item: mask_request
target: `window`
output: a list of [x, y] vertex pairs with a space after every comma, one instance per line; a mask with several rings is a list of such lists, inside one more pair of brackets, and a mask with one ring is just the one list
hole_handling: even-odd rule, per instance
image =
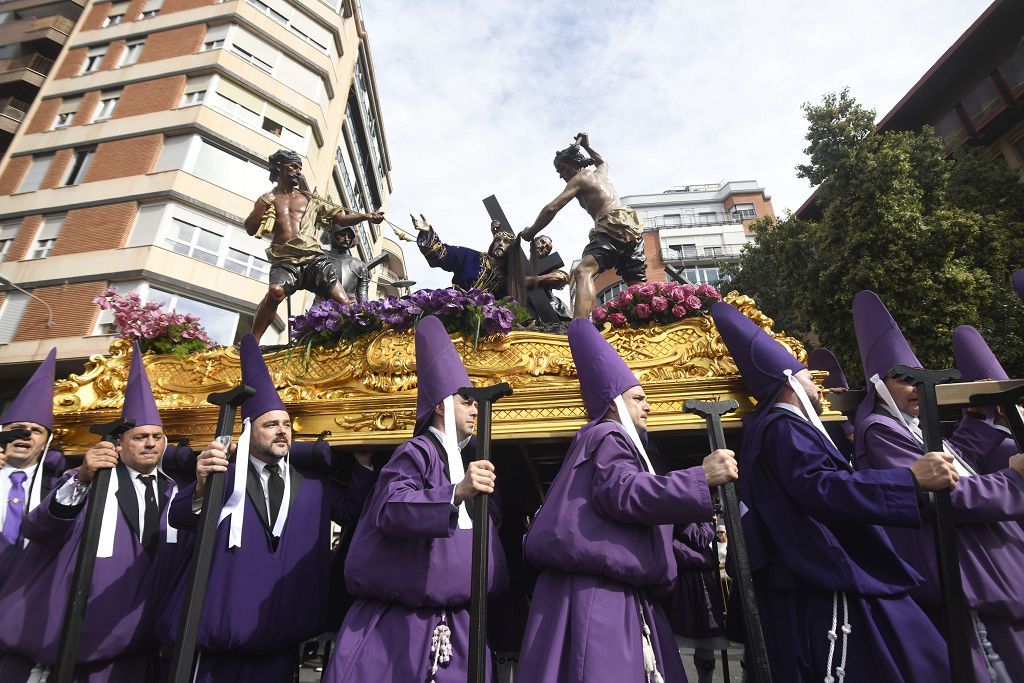
[[599, 305], [603, 306], [618, 295], [622, 291], [626, 289], [627, 286], [621, 279], [606, 288], [598, 294], [597, 301]]
[[207, 27], [206, 35], [204, 39], [203, 50], [205, 51], [223, 48], [230, 24], [224, 24], [220, 25]]
[[244, 197], [248, 197], [252, 192], [252, 188], [264, 186], [267, 182], [267, 168], [257, 163], [249, 161], [246, 157], [213, 144], [202, 139], [192, 172], [197, 176]]
[[713, 212], [700, 212], [698, 215], [698, 221], [702, 224], [711, 224], [717, 222], [717, 217], [716, 213], [712, 211]]
[[81, 102], [81, 98], [75, 97], [64, 99], [59, 109], [51, 129], [58, 129], [67, 127], [71, 125]]
[[266, 260], [233, 248], [229, 248], [223, 266], [228, 270], [256, 279], [266, 282], [268, 281], [270, 265]]
[[187, 106], [199, 104], [205, 101], [208, 88], [212, 77], [209, 74], [204, 76], [192, 77], [188, 79], [186, 85], [183, 97], [182, 106]]
[[21, 185], [19, 192], [28, 192], [38, 190], [43, 180], [49, 169], [54, 156], [53, 154], [45, 154], [33, 156], [31, 165]]
[[700, 284], [714, 284], [722, 280], [719, 269], [717, 268], [688, 268], [683, 271], [684, 276], [690, 283], [695, 285]]
[[962, 107], [973, 125], [977, 127], [984, 124], [989, 119], [1004, 108], [1004, 103], [992, 79], [986, 78], [973, 89], [961, 102]]
[[206, 230], [177, 218], [173, 218], [171, 228], [165, 240], [166, 246], [177, 253], [185, 255], [206, 263], [217, 264], [222, 237], [214, 232]]
[[148, 19], [157, 16], [163, 4], [163, 0], [147, 0], [143, 7], [141, 14], [141, 19]]
[[250, 126], [255, 127], [260, 125], [261, 119], [260, 113], [264, 108], [264, 102], [248, 91], [227, 80], [221, 79], [218, 83], [216, 93], [211, 102], [212, 106], [234, 118]]
[[723, 255], [723, 247], [703, 247], [704, 256], [711, 257], [717, 257]]
[[947, 148], [951, 148], [956, 145], [964, 141], [967, 137], [966, 131], [956, 111], [951, 109], [934, 125], [936, 134], [943, 140]]
[[58, 235], [64, 223], [65, 214], [57, 214], [45, 216], [37, 234], [29, 258], [32, 259], [40, 259], [48, 257], [54, 248]]
[[695, 258], [697, 255], [697, 248], [695, 244], [678, 244], [676, 245], [669, 245], [669, 249], [675, 253], [677, 258]]
[[20, 227], [20, 221], [14, 221], [0, 224], [0, 261], [5, 260], [8, 253], [9, 253], [14, 241]]
[[744, 220], [749, 219], [757, 219], [756, 211], [753, 203], [745, 203], [741, 204], [735, 204], [732, 208], [732, 212], [733, 216]]
[[285, 13], [290, 13], [291, 9], [286, 2], [279, 0], [269, 0], [273, 3], [274, 7], [267, 3], [260, 0], [246, 0], [252, 5], [275, 21], [284, 25], [288, 25], [288, 17]]
[[28, 294], [16, 291], [12, 291], [7, 293], [0, 311], [0, 344], [11, 343], [29, 300]]
[[130, 2], [113, 2], [108, 10], [108, 14], [102, 25], [104, 27], [119, 25], [124, 22], [129, 3]]
[[107, 50], [107, 45], [90, 48], [88, 51], [80, 72], [82, 74], [94, 72], [99, 69]]
[[232, 45], [231, 51], [251, 64], [269, 73], [273, 73], [273, 66], [267, 62], [237, 45]]
[[100, 103], [95, 114], [94, 121], [103, 121], [111, 118], [116, 108], [119, 101], [120, 91], [113, 93], [102, 93]]
[[88, 169], [95, 151], [93, 148], [75, 150], [73, 158], [70, 163], [64, 179], [60, 185], [69, 186], [79, 184], [83, 179]]
[[184, 314], [190, 313], [197, 316], [200, 320], [200, 324], [205, 328], [212, 340], [219, 344], [228, 345], [233, 343], [239, 317], [238, 313], [224, 309], [177, 294], [157, 289], [151, 286], [148, 289], [147, 302], [164, 302], [163, 310], [174, 311]]
[[144, 38], [127, 42], [118, 64], [118, 68], [134, 65], [138, 60], [144, 46]]
[[1011, 57], [1001, 64], [998, 68], [1010, 89], [1014, 94], [1019, 96], [1024, 90], [1024, 44], [1015, 51]]

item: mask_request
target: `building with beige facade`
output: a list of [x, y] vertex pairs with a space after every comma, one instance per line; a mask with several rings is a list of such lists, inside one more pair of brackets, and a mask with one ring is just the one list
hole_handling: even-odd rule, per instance
[[[264, 251], [270, 242], [248, 236], [241, 227], [257, 196], [271, 188], [266, 157], [281, 147], [299, 152], [310, 189], [360, 212], [386, 207], [391, 188], [390, 165], [367, 35], [353, 0], [135, 0], [88, 3], [0, 164], [0, 377], [15, 380], [55, 344], [64, 370], [79, 366], [90, 354], [105, 352], [111, 340], [111, 320], [91, 301], [111, 285], [182, 312], [196, 313], [216, 342], [229, 346], [250, 329], [256, 306], [266, 292], [269, 267]], [[375, 271], [370, 296], [398, 293], [393, 283], [406, 277], [401, 247], [383, 235], [380, 227], [366, 222], [357, 225], [358, 252], [365, 260], [385, 252], [387, 263]], [[261, 342], [282, 344], [286, 339], [285, 304]], [[313, 295], [292, 296], [293, 313], [300, 313]]]

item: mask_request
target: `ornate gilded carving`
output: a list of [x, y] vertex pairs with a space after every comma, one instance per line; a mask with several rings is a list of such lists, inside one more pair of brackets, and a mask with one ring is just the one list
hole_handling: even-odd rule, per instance
[[[332, 443], [396, 443], [407, 437], [415, 420], [416, 368], [412, 334], [386, 331], [358, 338], [351, 346], [326, 349], [288, 349], [265, 356], [273, 378], [300, 432], [332, 431]], [[518, 330], [505, 337], [482, 338], [474, 353], [471, 341], [452, 336], [474, 384], [511, 383], [517, 393], [496, 406], [494, 418], [496, 438], [571, 435], [585, 420], [567, 336]], [[655, 409], [649, 422], [651, 429], [702, 428], [702, 423], [679, 414], [685, 398], [740, 399], [743, 413], [752, 407], [733, 362], [710, 317], [693, 317], [668, 325], [637, 330], [604, 328], [603, 332], [644, 384]], [[185, 357], [148, 355], [144, 361], [169, 434], [201, 440], [212, 436], [217, 410], [205, 401], [207, 394], [239, 384], [241, 375], [237, 348], [222, 348]], [[125, 340], [114, 340], [108, 356], [91, 356], [84, 373], [56, 382], [55, 409], [65, 445], [73, 449], [90, 443], [86, 426], [115, 414], [121, 404], [132, 345]], [[806, 353], [799, 341], [774, 332], [772, 319], [760, 312], [752, 299], [734, 292], [724, 297], [805, 363]]]

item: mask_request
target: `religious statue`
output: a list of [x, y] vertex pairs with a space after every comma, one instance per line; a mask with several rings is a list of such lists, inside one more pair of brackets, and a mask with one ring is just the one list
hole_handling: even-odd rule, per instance
[[533, 289], [539, 290], [547, 300], [552, 310], [559, 320], [566, 321], [570, 320], [572, 316], [565, 302], [554, 294], [554, 290], [564, 288], [570, 282], [570, 276], [562, 267], [556, 267], [549, 269], [543, 265], [552, 256], [556, 257], [555, 263], [562, 263], [553, 250], [553, 243], [550, 237], [543, 235], [535, 238], [530, 244], [530, 257], [531, 271], [537, 273], [526, 276], [526, 285], [530, 291], [529, 302], [534, 303]]
[[[347, 296], [361, 302], [368, 300], [368, 289], [371, 278], [370, 271], [386, 259], [386, 255], [382, 254], [367, 264], [352, 253], [356, 242], [355, 226], [334, 223], [326, 233], [330, 249], [324, 253], [332, 263], [342, 287]], [[314, 301], [314, 305], [323, 301], [324, 297], [318, 295]]]
[[[594, 225], [589, 234], [590, 243], [583, 249], [583, 258], [570, 275], [575, 285], [574, 318], [588, 317], [596, 301], [595, 280], [600, 273], [613, 267], [628, 285], [646, 281], [646, 260], [643, 248], [642, 229], [635, 209], [622, 205], [608, 175], [608, 164], [590, 145], [587, 133], [579, 133], [574, 144], [556, 153], [554, 163], [557, 173], [567, 183], [562, 192], [542, 209], [533, 224], [520, 233], [521, 238], [532, 241], [543, 228], [547, 226], [560, 210], [575, 198], [594, 220]], [[586, 151], [590, 158], [582, 155], [581, 148]]]
[[483, 253], [470, 248], [445, 244], [439, 238], [423, 214], [418, 218], [411, 216], [414, 227], [418, 230], [417, 245], [431, 267], [443, 269], [453, 274], [452, 283], [463, 289], [475, 288], [492, 293], [498, 299], [511, 296], [521, 303], [525, 302], [525, 284], [520, 259], [509, 257], [515, 252], [510, 248], [517, 238], [513, 233], [499, 230], [500, 222], [492, 221], [492, 240], [487, 252]]
[[343, 288], [331, 259], [325, 255], [318, 242], [318, 233], [336, 224], [352, 226], [366, 219], [378, 224], [385, 219], [382, 212], [366, 214], [352, 211], [307, 191], [302, 174], [302, 160], [294, 151], [280, 149], [269, 157], [270, 180], [276, 183], [272, 190], [258, 198], [244, 224], [247, 234], [261, 238], [270, 231], [273, 241], [266, 251], [270, 266], [268, 292], [258, 306], [251, 332], [259, 339], [269, 326], [278, 306], [285, 297], [300, 289], [343, 303], [353, 302]]

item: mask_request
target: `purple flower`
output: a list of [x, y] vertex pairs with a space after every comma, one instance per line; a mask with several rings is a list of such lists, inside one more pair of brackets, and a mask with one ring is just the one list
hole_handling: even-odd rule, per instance
[[655, 287], [652, 283], [647, 283], [641, 285], [635, 286], [637, 293], [644, 297], [649, 299], [655, 295], [656, 291]]
[[700, 298], [696, 296], [688, 296], [684, 304], [692, 311], [697, 311], [701, 309], [703, 304]]
[[593, 309], [592, 314], [592, 318], [594, 323], [598, 324], [602, 324], [608, 318], [608, 314], [606, 310], [599, 306]]
[[669, 299], [673, 302], [678, 303], [684, 302], [687, 296], [688, 296], [683, 287], [677, 286], [670, 291], [668, 295]]
[[697, 288], [696, 293], [699, 297], [708, 298], [721, 299], [721, 296], [715, 287], [709, 284], [702, 284]]
[[680, 319], [684, 318], [687, 314], [687, 310], [685, 306], [686, 305], [678, 304], [672, 307], [671, 312], [673, 316]]
[[638, 317], [642, 320], [646, 320], [650, 315], [651, 310], [649, 306], [643, 303], [636, 304], [636, 313]]
[[627, 319], [625, 315], [621, 313], [612, 313], [608, 318], [609, 322], [615, 327], [621, 327], [625, 325], [627, 321]]
[[669, 306], [669, 300], [662, 296], [654, 296], [651, 300], [651, 306], [652, 310], [659, 313], [665, 311]]

